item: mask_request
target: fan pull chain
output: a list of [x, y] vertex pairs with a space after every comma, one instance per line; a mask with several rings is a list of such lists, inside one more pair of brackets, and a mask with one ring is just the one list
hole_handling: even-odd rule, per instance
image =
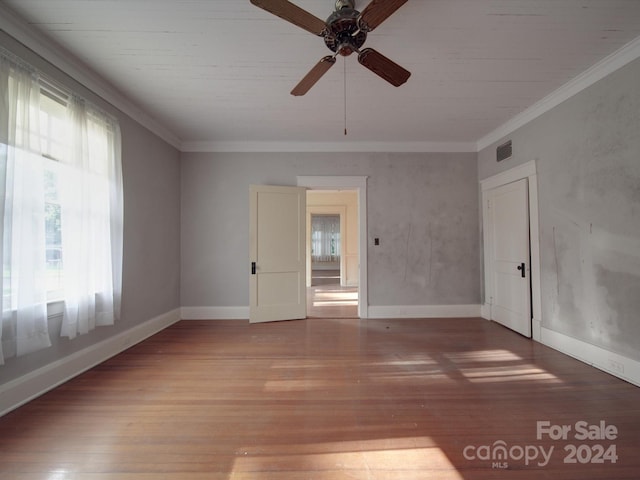
[[346, 58], [347, 57], [343, 56], [344, 84], [344, 134], [346, 137], [347, 133], [347, 90], [346, 69]]

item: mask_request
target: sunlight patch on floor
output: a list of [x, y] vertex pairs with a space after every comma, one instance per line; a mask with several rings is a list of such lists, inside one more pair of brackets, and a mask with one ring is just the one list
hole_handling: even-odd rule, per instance
[[313, 304], [314, 307], [331, 306], [357, 306], [359, 301], [355, 300], [345, 300], [339, 301], [331, 300], [328, 300], [324, 301], [314, 301]]
[[506, 349], [488, 349], [484, 350], [480, 350], [465, 352], [446, 353], [447, 358], [455, 362], [481, 362], [488, 361], [486, 362], [507, 361], [523, 361], [522, 357]]
[[[415, 441], [409, 437], [398, 437], [338, 442], [330, 444], [322, 443], [303, 445], [305, 452], [301, 452], [298, 444], [291, 451], [287, 445], [274, 446], [279, 450], [292, 452], [288, 454], [277, 454], [279, 475], [288, 472], [306, 472], [313, 471], [321, 475], [317, 478], [333, 478], [333, 472], [342, 479], [345, 474], [360, 478], [364, 472], [368, 478], [378, 478], [376, 471], [380, 474], [405, 471], [409, 476], [418, 472], [422, 474], [430, 473], [436, 478], [450, 480], [463, 480], [464, 478], [456, 469], [442, 449], [434, 445], [430, 438], [427, 442]], [[232, 469], [232, 479], [234, 473], [253, 472], [269, 472], [274, 470], [274, 454], [254, 454], [256, 447], [250, 447], [246, 451], [241, 449], [237, 453]], [[431, 445], [422, 447], [407, 447], [412, 443], [427, 443]]]
[[314, 296], [313, 305], [314, 307], [325, 306], [358, 306], [358, 292], [356, 291], [352, 292], [336, 291], [334, 292], [316, 292]]
[[476, 383], [483, 383], [512, 382], [517, 381], [553, 383], [563, 383], [563, 381], [556, 376], [545, 370], [530, 364], [524, 364], [520, 365], [507, 365], [499, 367], [460, 369], [461, 373], [470, 381]]

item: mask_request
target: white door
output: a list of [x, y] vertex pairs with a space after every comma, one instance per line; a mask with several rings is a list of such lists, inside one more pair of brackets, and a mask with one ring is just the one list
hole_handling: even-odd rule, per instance
[[531, 337], [531, 307], [529, 231], [528, 184], [527, 178], [488, 191], [488, 201], [486, 206], [489, 222], [489, 248], [492, 275], [490, 289], [492, 319], [525, 336]]
[[306, 268], [305, 241], [306, 189], [301, 187], [259, 186], [251, 185], [250, 193], [250, 323], [306, 318], [306, 290], [305, 286]]

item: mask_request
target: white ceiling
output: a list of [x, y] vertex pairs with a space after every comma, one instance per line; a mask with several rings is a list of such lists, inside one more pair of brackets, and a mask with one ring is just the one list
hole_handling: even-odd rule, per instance
[[[365, 46], [374, 48], [412, 72], [409, 82], [396, 89], [357, 63], [355, 56], [340, 60], [304, 97], [293, 97], [288, 93], [320, 58], [330, 53], [321, 39], [242, 0], [0, 0], [1, 4], [94, 71], [176, 137], [179, 144], [187, 149], [204, 145], [272, 142], [362, 144], [367, 142], [473, 144], [618, 49], [640, 36], [640, 0], [411, 0], [368, 36]], [[324, 20], [332, 11], [334, 0], [293, 0], [298, 5]], [[344, 137], [346, 68], [346, 122], [349, 134]], [[356, 5], [361, 11], [369, 1], [359, 0]]]

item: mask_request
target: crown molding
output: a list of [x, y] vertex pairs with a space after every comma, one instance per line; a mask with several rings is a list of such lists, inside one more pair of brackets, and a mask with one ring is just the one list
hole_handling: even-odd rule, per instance
[[50, 39], [33, 28], [10, 9], [0, 4], [0, 29], [38, 55], [112, 105], [148, 129], [156, 135], [177, 149], [181, 148], [181, 141], [175, 134], [151, 117], [101, 77], [79, 60]]
[[509, 135], [517, 129], [528, 123], [617, 70], [621, 68], [640, 57], [640, 36], [633, 40], [616, 51], [601, 60], [556, 90], [511, 119], [487, 135], [478, 140], [476, 148], [478, 152]]
[[430, 152], [447, 153], [451, 152], [460, 153], [475, 153], [477, 148], [475, 142], [369, 142], [365, 141], [327, 142], [302, 142], [268, 141], [261, 142], [243, 141], [232, 142], [228, 141], [184, 141], [180, 150], [184, 152], [227, 153], [232, 152], [294, 152], [298, 153], [321, 152], [344, 152], [365, 153], [376, 152], [391, 153], [421, 153]]

